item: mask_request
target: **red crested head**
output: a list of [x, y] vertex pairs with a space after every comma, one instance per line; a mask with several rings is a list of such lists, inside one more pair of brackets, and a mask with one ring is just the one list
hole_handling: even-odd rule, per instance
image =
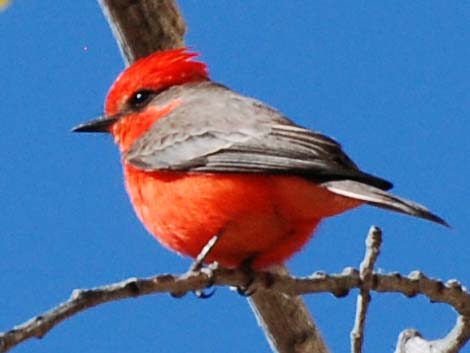
[[127, 104], [136, 93], [143, 91], [148, 91], [159, 92], [171, 86], [178, 85], [190, 82], [208, 80], [208, 73], [206, 65], [201, 62], [191, 60], [199, 54], [190, 52], [185, 48], [156, 52], [137, 61], [121, 73], [110, 88], [105, 105], [105, 114], [108, 116], [113, 116], [124, 110]]

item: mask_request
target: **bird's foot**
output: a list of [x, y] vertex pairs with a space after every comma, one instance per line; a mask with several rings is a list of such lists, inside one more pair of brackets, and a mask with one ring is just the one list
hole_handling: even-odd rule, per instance
[[[207, 299], [213, 296], [216, 290], [213, 286], [215, 281], [211, 267], [204, 267], [204, 261], [219, 239], [219, 235], [215, 235], [208, 241], [189, 268], [187, 274], [199, 271], [204, 268], [208, 270], [207, 273], [209, 277], [209, 282], [208, 286], [204, 289], [198, 290], [194, 290], [193, 293], [195, 296], [201, 299]], [[171, 295], [178, 298], [184, 295], [185, 293], [183, 295], [172, 293]], [[207, 292], [206, 289], [210, 289], [208, 288], [213, 288]], [[217, 266], [216, 262], [214, 266]]]
[[203, 272], [208, 276], [208, 284], [206, 288], [200, 290], [196, 290], [192, 293], [198, 298], [203, 299], [207, 299], [213, 296], [216, 291], [216, 288], [213, 288], [215, 281], [214, 268], [215, 270], [218, 266], [218, 262], [214, 262], [214, 263], [210, 265], [203, 268], [202, 271]]
[[[190, 275], [197, 271], [202, 272], [207, 275], [208, 279], [207, 285], [205, 289], [192, 290], [193, 294], [198, 298], [202, 299], [206, 299], [212, 297], [217, 289], [213, 287], [215, 283], [215, 278], [213, 270], [219, 265], [215, 262], [209, 266], [205, 267], [201, 265], [198, 270], [194, 270], [192, 265], [188, 271], [187, 271], [186, 275]], [[188, 293], [185, 291], [181, 292], [172, 292], [168, 293], [175, 298], [180, 298], [186, 295]], [[210, 292], [205, 290], [210, 289]]]
[[252, 267], [252, 264], [254, 260], [254, 257], [252, 257], [248, 259], [244, 261], [243, 261], [239, 269], [244, 273], [247, 279], [246, 283], [244, 285], [235, 287], [236, 292], [240, 295], [244, 297], [249, 297], [255, 293], [256, 289], [253, 285], [253, 284], [255, 280], [255, 272]]

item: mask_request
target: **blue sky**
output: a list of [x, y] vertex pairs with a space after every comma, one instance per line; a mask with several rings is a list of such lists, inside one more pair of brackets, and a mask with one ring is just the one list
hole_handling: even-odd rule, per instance
[[[187, 44], [197, 51], [208, 64], [213, 78], [243, 93], [258, 98], [277, 108], [300, 124], [336, 138], [363, 169], [394, 181], [396, 193], [424, 203], [454, 226], [450, 230], [431, 223], [366, 207], [324, 222], [311, 243], [288, 264], [292, 273], [303, 276], [317, 270], [336, 272], [347, 266], [358, 266], [364, 251], [364, 237], [371, 223], [384, 229], [384, 243], [377, 267], [383, 270], [407, 273], [416, 268], [443, 280], [457, 278], [469, 285], [470, 215], [468, 204], [470, 109], [470, 6], [467, 2], [421, 1], [345, 1], [213, 2], [179, 1], [188, 26]], [[118, 151], [108, 137], [75, 135], [68, 130], [78, 123], [100, 114], [108, 87], [124, 66], [117, 47], [96, 1], [16, 1], [0, 15], [0, 80], [2, 87], [0, 155], [0, 193], [2, 202], [0, 248], [1, 295], [0, 332], [65, 300], [73, 288], [97, 286], [130, 277], [184, 272], [191, 262], [165, 250], [148, 235], [134, 215], [123, 187]], [[92, 309], [63, 323], [42, 340], [24, 343], [15, 352], [228, 352], [250, 351], [271, 352], [244, 298], [222, 287], [211, 300], [199, 300], [190, 295], [178, 300], [164, 294], [118, 302]], [[420, 297], [411, 300], [393, 294], [374, 294], [367, 325], [365, 352], [392, 351], [399, 331], [412, 326], [431, 339], [443, 336], [454, 323], [455, 313], [446, 305], [432, 304]], [[333, 352], [347, 352], [355, 307], [355, 295], [339, 300], [325, 294], [305, 298]]]

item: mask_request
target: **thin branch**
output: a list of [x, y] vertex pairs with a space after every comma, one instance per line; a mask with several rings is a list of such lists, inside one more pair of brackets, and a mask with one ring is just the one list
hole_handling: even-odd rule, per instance
[[444, 338], [436, 341], [436, 345], [441, 348], [442, 353], [455, 353], [459, 352], [462, 347], [469, 341], [470, 337], [470, 317], [458, 316], [456, 324], [450, 333]]
[[470, 319], [459, 315], [455, 326], [445, 338], [432, 341], [428, 341], [417, 331], [413, 329], [409, 329], [402, 332], [399, 336], [396, 349], [394, 353], [457, 353], [468, 342], [470, 335]]
[[[330, 275], [322, 273], [302, 278], [296, 278], [283, 274], [273, 274], [262, 272], [247, 274], [243, 271], [218, 268], [206, 268], [198, 272], [190, 273], [181, 276], [163, 275], [141, 279], [133, 278], [109, 285], [85, 290], [75, 290], [69, 300], [46, 312], [0, 335], [0, 352], [5, 352], [21, 342], [34, 337], [41, 338], [56, 325], [79, 312], [98, 305], [122, 299], [133, 298], [145, 295], [160, 293], [181, 293], [204, 289], [213, 282], [217, 285], [230, 286], [243, 286], [247, 281], [249, 276], [254, 278], [253, 285], [258, 288], [270, 289], [291, 296], [310, 293], [323, 293], [328, 292], [338, 297], [347, 295], [350, 290], [356, 288], [361, 288], [362, 282], [358, 270], [349, 268], [345, 269], [342, 273]], [[455, 329], [451, 336], [460, 335], [459, 348], [468, 340], [468, 321], [470, 317], [470, 294], [463, 290], [461, 286], [452, 281], [446, 284], [437, 280], [430, 279], [414, 271], [408, 278], [395, 274], [372, 274], [372, 290], [379, 292], [390, 292], [401, 293], [408, 297], [422, 294], [429, 298], [431, 302], [447, 303], [467, 319], [461, 321], [466, 324], [465, 329]]]
[[404, 331], [399, 335], [396, 347], [395, 353], [439, 353], [434, 351], [430, 344], [430, 342], [425, 340], [419, 332], [413, 329], [409, 329]]
[[370, 229], [366, 239], [366, 252], [363, 260], [360, 266], [360, 277], [362, 282], [362, 286], [359, 294], [357, 298], [355, 323], [351, 335], [351, 349], [352, 353], [361, 353], [364, 337], [364, 329], [368, 307], [371, 299], [370, 294], [370, 290], [372, 286], [373, 270], [375, 263], [380, 253], [380, 248], [382, 241], [382, 231], [373, 225]]
[[215, 235], [210, 239], [200, 252], [195, 260], [191, 265], [188, 271], [188, 272], [192, 272], [197, 271], [201, 269], [204, 261], [214, 247], [215, 245], [218, 241], [220, 237], [219, 235]]

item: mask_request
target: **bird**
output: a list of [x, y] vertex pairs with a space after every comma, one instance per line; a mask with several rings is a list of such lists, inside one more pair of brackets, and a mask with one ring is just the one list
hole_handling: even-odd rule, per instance
[[72, 132], [110, 133], [119, 148], [122, 161], [125, 186], [137, 216], [147, 229], [161, 244], [180, 255], [197, 258], [206, 244], [216, 235], [217, 241], [202, 260], [206, 263], [216, 262], [225, 268], [238, 268], [246, 265], [255, 270], [262, 270], [286, 261], [307, 243], [322, 220], [366, 204], [432, 221], [448, 227], [446, 221], [418, 203], [391, 194], [392, 183], [384, 179], [362, 171], [343, 150], [339, 143], [324, 134], [300, 126], [269, 105], [236, 92], [210, 79], [207, 66], [196, 58], [199, 54], [185, 48], [154, 52], [138, 60], [120, 74], [110, 88], [105, 103], [104, 114], [96, 119], [77, 125]]

